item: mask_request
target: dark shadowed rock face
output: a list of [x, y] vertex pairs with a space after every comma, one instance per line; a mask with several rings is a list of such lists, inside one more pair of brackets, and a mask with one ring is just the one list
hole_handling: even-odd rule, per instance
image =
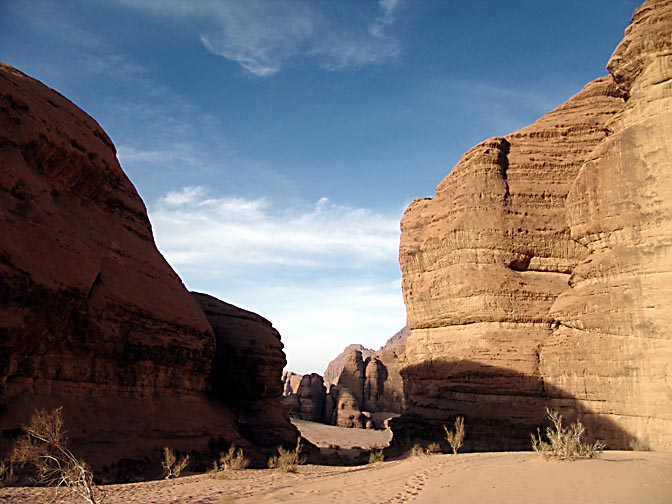
[[[459, 414], [485, 428], [490, 421], [493, 431], [482, 439], [521, 439], [546, 404], [594, 425], [611, 448], [627, 448], [631, 438], [658, 449], [672, 450], [672, 366], [672, 311], [668, 308], [672, 295], [672, 51], [672, 1], [650, 0], [637, 10], [623, 40], [608, 63], [609, 75], [591, 82], [573, 98], [529, 126], [502, 138], [490, 139], [471, 149], [437, 188], [435, 197], [412, 202], [403, 217], [400, 250], [403, 289], [410, 331], [402, 374], [408, 410], [425, 419], [444, 422]], [[519, 436], [501, 428], [503, 411], [512, 416], [509, 426], [521, 426]]]
[[322, 377], [316, 373], [301, 375], [286, 371], [283, 375], [284, 388], [283, 395], [283, 404], [288, 412], [292, 417], [314, 422], [325, 423], [325, 413], [326, 391]]
[[[257, 415], [266, 415], [287, 426], [277, 413], [268, 414], [266, 398], [281, 394], [280, 373], [285, 360], [277, 334], [260, 318], [229, 306], [230, 321], [240, 327], [230, 332], [235, 341], [216, 340], [207, 318], [155, 246], [144, 204], [118, 164], [113, 143], [94, 120], [58, 93], [7, 65], [0, 64], [0, 293], [0, 433], [0, 456], [8, 450], [12, 435], [21, 424], [27, 422], [34, 408], [62, 406], [73, 449], [100, 471], [103, 467], [111, 477], [124, 477], [118, 460], [139, 461], [158, 457], [163, 446], [170, 445], [179, 450], [207, 453], [211, 445], [234, 442], [253, 451], [255, 440], [239, 426]], [[234, 368], [226, 357], [226, 350], [245, 352], [255, 338], [263, 350]], [[220, 362], [236, 373], [239, 384], [234, 393], [222, 386]], [[254, 372], [243, 378], [244, 366], [252, 362]]]
[[262, 447], [273, 453], [277, 446], [295, 443], [297, 433], [279, 399], [283, 394], [282, 374], [286, 361], [280, 336], [269, 321], [258, 315], [205, 294], [191, 293], [203, 311], [214, 332], [216, 343], [216, 350], [210, 377], [211, 393], [226, 404], [235, 413], [237, 431], [253, 446]]

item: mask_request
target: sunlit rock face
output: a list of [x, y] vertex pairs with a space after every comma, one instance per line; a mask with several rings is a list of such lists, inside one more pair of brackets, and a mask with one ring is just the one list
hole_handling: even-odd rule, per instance
[[460, 413], [481, 431], [483, 442], [474, 441], [473, 449], [528, 447], [528, 432], [541, 422], [546, 404], [590, 425], [590, 434], [605, 439], [611, 448], [626, 448], [633, 439], [656, 449], [672, 450], [672, 312], [668, 309], [672, 294], [672, 1], [647, 1], [635, 14], [623, 40], [608, 63], [609, 75], [592, 82], [570, 100], [531, 125], [505, 137], [489, 139], [470, 150], [438, 186], [435, 197], [413, 201], [403, 217], [400, 256], [410, 335], [406, 345], [406, 364], [402, 370], [408, 410], [440, 423]]
[[[213, 392], [211, 385], [218, 345], [209, 320], [155, 246], [145, 206], [118, 163], [114, 145], [96, 121], [58, 93], [8, 65], [0, 64], [0, 329], [0, 456], [7, 452], [20, 424], [27, 422], [34, 408], [62, 406], [72, 448], [98, 470], [104, 469], [112, 477], [126, 478], [118, 462], [124, 458], [124, 467], [153, 460], [167, 443], [179, 450], [205, 453], [217, 442], [254, 446], [240, 431], [235, 407]], [[270, 374], [260, 375], [250, 393], [265, 389], [260, 397], [280, 393], [280, 374], [285, 358], [278, 340], [273, 359], [261, 356], [263, 370], [282, 362], [273, 382], [260, 385]]]

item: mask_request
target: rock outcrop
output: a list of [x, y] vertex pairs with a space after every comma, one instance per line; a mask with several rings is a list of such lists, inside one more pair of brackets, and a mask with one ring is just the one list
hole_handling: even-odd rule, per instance
[[460, 413], [480, 432], [481, 443], [472, 439], [471, 449], [516, 449], [528, 446], [529, 431], [542, 422], [546, 405], [559, 409], [570, 418], [578, 416], [590, 426], [591, 435], [605, 439], [611, 448], [626, 448], [634, 438], [656, 449], [672, 450], [672, 335], [672, 314], [666, 306], [672, 299], [672, 143], [672, 1], [647, 1], [636, 12], [623, 40], [608, 64], [609, 75], [592, 82], [570, 100], [531, 125], [503, 138], [492, 138], [471, 149], [437, 188], [435, 197], [414, 201], [403, 216], [400, 252], [402, 283], [410, 330], [402, 373], [408, 410], [429, 421], [444, 422]]
[[252, 447], [265, 448], [264, 453], [274, 453], [278, 445], [295, 442], [296, 430], [290, 423], [286, 412], [278, 398], [282, 395], [283, 387], [281, 378], [286, 362], [280, 335], [268, 320], [252, 312], [247, 311], [208, 295], [199, 293], [191, 293], [204, 313], [215, 335], [215, 352], [209, 381], [211, 386], [209, 392], [222, 401], [232, 410], [236, 419], [236, 430]]
[[331, 385], [338, 385], [339, 380], [344, 368], [346, 361], [353, 352], [358, 351], [361, 353], [363, 359], [367, 358], [375, 353], [375, 351], [367, 348], [360, 344], [349, 344], [339, 355], [329, 362], [323, 374], [325, 385], [328, 390]]
[[[121, 459], [126, 466], [158, 457], [163, 446], [203, 453], [220, 444], [234, 443], [247, 448], [253, 458], [264, 454], [253, 451], [258, 438], [242, 425], [256, 422], [257, 406], [267, 415], [272, 395], [276, 404], [284, 358], [277, 334], [248, 314], [227, 305], [227, 321], [237, 326], [226, 333], [233, 339], [223, 343], [220, 327], [211, 323], [155, 246], [144, 204], [116, 160], [114, 145], [98, 124], [66, 98], [10, 66], [0, 64], [0, 251], [0, 432], [0, 456], [7, 452], [20, 424], [27, 422], [34, 408], [63, 406], [72, 448], [100, 472], [103, 468], [110, 477], [124, 478]], [[268, 422], [289, 445], [297, 435], [280, 410], [268, 415]], [[222, 375], [235, 372], [236, 391], [222, 387]], [[240, 363], [223, 354], [233, 349], [240, 352]], [[255, 341], [264, 351], [248, 354]], [[250, 364], [255, 374], [245, 371]]]
[[325, 415], [326, 391], [322, 377], [316, 373], [308, 374], [302, 376], [290, 373], [285, 376], [293, 378], [300, 377], [300, 381], [295, 390], [286, 386], [283, 399], [283, 403], [290, 416], [304, 420], [320, 423], [325, 423]]
[[[402, 379], [399, 371], [404, 353], [405, 342], [410, 332], [405, 327], [387, 341], [378, 351], [367, 349], [358, 344], [349, 345], [344, 351], [328, 364], [325, 374], [331, 375], [331, 383], [326, 383], [320, 375], [314, 374], [301, 376], [287, 371], [283, 373], [283, 404], [292, 417], [345, 427], [364, 428], [383, 428], [385, 420], [403, 411], [404, 403]], [[316, 412], [322, 412], [321, 418]], [[334, 377], [336, 370], [339, 375]]]

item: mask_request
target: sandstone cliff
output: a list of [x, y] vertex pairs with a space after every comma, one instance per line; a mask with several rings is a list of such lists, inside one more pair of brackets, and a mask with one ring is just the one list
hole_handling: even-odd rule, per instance
[[[143, 461], [159, 455], [162, 446], [204, 453], [212, 446], [234, 442], [252, 449], [257, 440], [241, 427], [257, 413], [250, 404], [268, 405], [268, 398], [280, 392], [280, 375], [285, 359], [276, 333], [269, 337], [270, 329], [256, 330], [265, 323], [240, 323], [228, 333], [242, 339], [222, 344], [219, 327], [212, 325], [155, 246], [144, 204], [118, 164], [113, 143], [94, 120], [58, 93], [13, 68], [0, 63], [0, 241], [0, 432], [0, 456], [5, 453], [20, 424], [27, 421], [34, 408], [62, 406], [73, 449], [98, 469], [122, 477], [119, 461]], [[245, 348], [258, 338], [265, 351], [248, 357], [258, 378], [224, 356], [222, 348]], [[290, 443], [296, 433], [279, 410], [267, 420]], [[218, 377], [233, 370], [244, 385], [236, 388], [236, 397], [217, 387]], [[241, 320], [239, 315], [229, 315], [229, 321]], [[242, 400], [252, 402], [241, 408]]]
[[546, 405], [559, 409], [570, 418], [578, 416], [591, 427], [591, 435], [605, 439], [611, 448], [626, 448], [634, 438], [657, 449], [672, 450], [672, 315], [667, 305], [672, 297], [672, 220], [672, 1], [648, 1], [636, 11], [623, 41], [608, 63], [609, 75], [590, 83], [574, 97], [533, 124], [506, 137], [490, 139], [471, 149], [437, 188], [435, 198], [416, 200], [403, 216], [400, 250], [403, 290], [411, 333], [407, 343], [403, 375], [408, 410], [428, 420], [444, 422], [459, 413], [480, 433], [471, 437], [471, 449], [508, 449], [528, 447], [527, 433], [542, 420]]

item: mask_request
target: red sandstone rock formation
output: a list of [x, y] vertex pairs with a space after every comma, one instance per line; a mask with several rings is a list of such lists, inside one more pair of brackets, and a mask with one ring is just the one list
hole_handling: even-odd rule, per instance
[[[280, 373], [285, 359], [278, 339], [259, 321], [249, 322], [253, 316], [230, 306], [228, 320], [237, 324], [226, 347], [242, 350], [256, 339], [267, 349], [244, 361], [261, 374], [247, 376], [242, 366], [228, 368], [240, 374], [234, 402], [222, 388], [211, 390], [210, 379], [221, 375], [220, 363], [231, 364], [222, 353], [219, 325], [213, 331], [207, 318], [155, 246], [145, 207], [118, 163], [112, 142], [94, 120], [57, 92], [3, 63], [0, 72], [0, 341], [0, 455], [6, 452], [19, 424], [27, 422], [34, 408], [62, 406], [73, 449], [99, 470], [104, 467], [113, 476], [121, 459], [142, 460], [160, 455], [162, 446], [171, 445], [178, 450], [207, 452], [210, 445], [233, 442], [252, 451], [258, 439], [241, 427], [245, 423], [256, 424], [254, 416], [272, 409], [268, 397], [280, 394]], [[266, 421], [290, 443], [297, 434], [277, 411]], [[247, 400], [245, 412], [238, 406]]]
[[437, 188], [435, 198], [416, 200], [403, 216], [400, 252], [404, 294], [411, 333], [407, 345], [403, 374], [408, 410], [440, 423], [460, 414], [482, 431], [472, 437], [472, 449], [522, 448], [527, 445], [526, 433], [542, 420], [545, 404], [557, 408], [570, 417], [578, 416], [591, 426], [591, 434], [606, 440], [611, 448], [625, 448], [635, 438], [657, 449], [672, 450], [672, 402], [669, 391], [672, 380], [672, 313], [667, 305], [672, 297], [672, 37], [672, 1], [650, 0], [637, 10], [623, 40], [608, 64], [609, 76], [595, 80], [567, 102], [533, 124], [506, 137], [490, 139], [470, 150]]
[[280, 335], [270, 322], [257, 314], [247, 311], [208, 295], [199, 293], [191, 293], [204, 313], [214, 332], [216, 343], [216, 349], [209, 380], [211, 393], [225, 403], [233, 412], [237, 421], [236, 428], [242, 437], [252, 445], [251, 449], [258, 447], [267, 448], [266, 453], [275, 453], [278, 445], [295, 442], [297, 431], [290, 423], [288, 416], [279, 399], [283, 389], [281, 378], [286, 362]]

